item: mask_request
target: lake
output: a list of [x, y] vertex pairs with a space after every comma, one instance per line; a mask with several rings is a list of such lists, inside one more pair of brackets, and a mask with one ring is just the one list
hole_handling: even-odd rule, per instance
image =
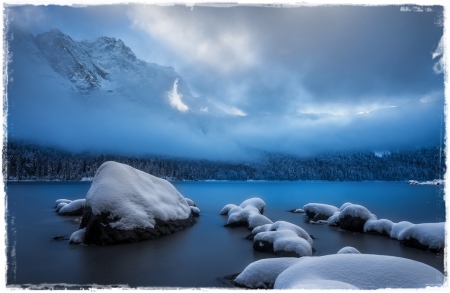
[[105, 247], [81, 245], [69, 245], [68, 240], [56, 241], [51, 238], [60, 235], [69, 237], [78, 227], [77, 217], [56, 215], [54, 208], [54, 201], [61, 198], [74, 199], [84, 198], [90, 186], [90, 182], [11, 182], [6, 184], [7, 204], [7, 285], [34, 284], [123, 285], [148, 288], [163, 287], [227, 287], [217, 278], [240, 272], [250, 263], [260, 259], [274, 257], [270, 254], [252, 251], [252, 242], [244, 239], [250, 232], [245, 228], [230, 229], [223, 227], [228, 217], [218, 215], [224, 205], [231, 203], [239, 205], [244, 200], [253, 197], [261, 197], [267, 204], [264, 215], [273, 221], [284, 220], [300, 226], [315, 237], [313, 246], [317, 251], [316, 256], [336, 253], [343, 246], [353, 246], [363, 253], [399, 256], [423, 262], [444, 272], [444, 260], [442, 255], [401, 246], [398, 241], [387, 237], [340, 231], [335, 227], [311, 224], [306, 221], [304, 214], [295, 214], [288, 211], [312, 202], [330, 204], [339, 207], [346, 202], [363, 205], [380, 219], [385, 218], [395, 222], [406, 220], [415, 223], [438, 222], [445, 221], [444, 186], [409, 185], [404, 182], [254, 182], [231, 182], [172, 182], [183, 195], [193, 200], [202, 212], [194, 226], [178, 233], [153, 240], [130, 244], [123, 244]]

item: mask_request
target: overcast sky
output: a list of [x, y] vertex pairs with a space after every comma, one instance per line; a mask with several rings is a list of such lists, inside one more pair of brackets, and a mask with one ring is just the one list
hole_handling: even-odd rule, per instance
[[[443, 50], [441, 39], [443, 32], [443, 8], [438, 6], [351, 6], [285, 7], [281, 8], [254, 6], [243, 6], [223, 8], [202, 6], [111, 5], [83, 7], [43, 6], [19, 6], [8, 9], [8, 17], [11, 21], [28, 29], [35, 35], [56, 27], [76, 40], [94, 39], [104, 35], [122, 39], [141, 60], [173, 67], [184, 79], [194, 96], [204, 96], [232, 115], [245, 115], [247, 121], [236, 129], [224, 130], [224, 136], [242, 144], [263, 144], [295, 153], [295, 149], [310, 150], [337, 148], [342, 149], [361, 148], [377, 150], [436, 145], [442, 140], [442, 123], [444, 119], [444, 78], [440, 61]], [[289, 142], [289, 146], [280, 146], [280, 141]]]

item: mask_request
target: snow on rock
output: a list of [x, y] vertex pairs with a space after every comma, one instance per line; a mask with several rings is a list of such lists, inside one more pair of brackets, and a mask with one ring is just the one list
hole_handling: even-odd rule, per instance
[[409, 179], [408, 184], [413, 185], [444, 185], [445, 181], [442, 179], [435, 179], [431, 181], [420, 182], [416, 180], [410, 180]]
[[367, 233], [376, 234], [387, 236], [390, 236], [392, 229], [393, 225], [394, 225], [392, 221], [385, 219], [381, 219], [377, 220], [369, 220], [364, 224], [364, 228], [363, 231]]
[[258, 198], [252, 198], [244, 201], [239, 206], [232, 204], [228, 204], [223, 207], [220, 213], [222, 215], [228, 215], [227, 224], [224, 226], [233, 228], [240, 226], [245, 226], [251, 229], [265, 224], [269, 224], [273, 223], [271, 220], [264, 216], [262, 214], [266, 205], [262, 199]]
[[340, 210], [336, 207], [331, 205], [316, 203], [309, 203], [303, 206], [303, 208], [306, 214], [309, 218], [313, 218], [314, 221], [323, 220], [328, 220], [328, 218], [332, 216], [334, 213], [339, 211]]
[[344, 203], [339, 209], [339, 211], [343, 211], [347, 206], [352, 205], [352, 203], [348, 202]]
[[55, 201], [55, 207], [56, 207], [61, 203], [66, 203], [66, 204], [71, 202], [73, 200], [63, 199], [59, 199]]
[[191, 212], [194, 217], [198, 217], [200, 215], [200, 211], [199, 208], [198, 208], [194, 206], [190, 206]]
[[196, 207], [196, 206], [193, 200], [189, 199], [190, 198], [185, 198], [186, 201], [189, 206], [191, 206]]
[[185, 199], [172, 184], [167, 181], [120, 163], [109, 161], [101, 165], [97, 171], [91, 186], [86, 196], [86, 206], [79, 229], [86, 228], [85, 242], [103, 245], [127, 242], [133, 242], [155, 238], [182, 230], [191, 226], [195, 223], [190, 207]]
[[340, 212], [336, 212], [330, 217], [329, 217], [327, 221], [328, 225], [335, 226], [339, 226], [339, 216]]
[[242, 273], [237, 276], [234, 281], [238, 286], [243, 286], [248, 288], [257, 289], [269, 289], [273, 288], [273, 286], [279, 274], [289, 267], [298, 262], [298, 258], [287, 257], [285, 258], [280, 258], [264, 259], [256, 261], [247, 266]]
[[413, 223], [406, 221], [402, 221], [398, 223], [394, 223], [391, 230], [390, 237], [398, 240], [400, 233], [404, 231], [407, 228], [414, 225]]
[[84, 199], [79, 199], [70, 202], [59, 208], [58, 213], [60, 215], [82, 215], [85, 206], [86, 200]]
[[282, 221], [278, 221], [271, 225], [265, 225], [253, 229], [252, 234], [254, 235], [253, 240], [253, 249], [256, 251], [262, 251], [271, 252], [279, 256], [292, 256], [299, 257], [312, 255], [312, 247], [313, 241], [309, 234], [305, 230], [298, 226], [288, 222]]
[[262, 199], [258, 198], [251, 198], [246, 200], [240, 204], [240, 207], [244, 209], [247, 207], [253, 207], [259, 210], [260, 214], [263, 214], [266, 205], [264, 201]]
[[345, 246], [347, 247], [344, 247], [337, 252], [337, 254], [360, 254], [360, 253], [356, 248], [349, 246]]
[[350, 204], [346, 206], [340, 211], [339, 218], [339, 226], [341, 229], [358, 232], [363, 232], [365, 223], [369, 220], [376, 220], [376, 216], [370, 213], [368, 209], [360, 205], [354, 204]]
[[77, 244], [84, 243], [85, 241], [85, 236], [86, 228], [84, 228], [76, 231], [70, 236], [69, 243], [73, 244]]
[[291, 210], [291, 212], [296, 213], [304, 213], [306, 212], [302, 209], [293, 209], [295, 210]]
[[[351, 288], [364, 289], [403, 288], [424, 288], [428, 286], [441, 286], [446, 279], [442, 273], [428, 265], [408, 259], [397, 257], [380, 255], [360, 254], [350, 254], [342, 254], [328, 255], [317, 257], [303, 257], [280, 273], [275, 282], [274, 289], [310, 288], [321, 289], [346, 289]], [[256, 281], [252, 279], [252, 284]]]
[[58, 204], [57, 205], [55, 209], [56, 212], [60, 212], [58, 211], [63, 207], [69, 203], [63, 202], [62, 202]]
[[405, 229], [399, 234], [398, 239], [402, 244], [406, 246], [410, 246], [425, 250], [429, 250], [435, 252], [439, 252], [444, 250], [445, 244], [445, 225], [444, 221], [439, 223], [427, 223], [412, 225]]
[[220, 213], [220, 215], [227, 215], [231, 209], [238, 207], [237, 205], [233, 204], [229, 204], [225, 205], [222, 209]]

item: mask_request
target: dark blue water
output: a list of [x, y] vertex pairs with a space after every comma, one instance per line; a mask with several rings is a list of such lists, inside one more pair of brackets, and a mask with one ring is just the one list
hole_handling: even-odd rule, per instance
[[311, 202], [327, 203], [340, 207], [345, 201], [363, 205], [380, 218], [386, 218], [396, 222], [404, 220], [417, 223], [445, 221], [445, 206], [442, 186], [413, 186], [398, 182], [172, 182], [185, 197], [193, 198], [202, 213], [194, 227], [172, 235], [144, 242], [103, 247], [80, 245], [69, 245], [67, 241], [52, 241], [52, 237], [58, 235], [69, 236], [78, 229], [77, 217], [58, 216], [54, 211], [54, 200], [61, 198], [73, 199], [84, 198], [91, 183], [42, 182], [38, 183], [7, 183], [7, 284], [88, 284], [109, 285], [120, 284], [135, 287], [222, 287], [226, 286], [216, 278], [242, 271], [248, 264], [259, 259], [273, 257], [269, 254], [252, 251], [252, 242], [244, 239], [249, 232], [246, 228], [228, 229], [223, 227], [227, 218], [218, 214], [223, 206], [229, 203], [239, 204], [247, 198], [261, 197], [267, 204], [265, 215], [273, 221], [284, 220], [297, 224], [314, 236], [314, 247], [319, 255], [336, 253], [340, 248], [350, 245], [365, 253], [400, 256], [420, 261], [443, 271], [444, 261], [441, 255], [401, 246], [397, 241], [386, 237], [338, 231], [335, 227], [308, 224], [302, 214], [294, 214], [287, 211]]

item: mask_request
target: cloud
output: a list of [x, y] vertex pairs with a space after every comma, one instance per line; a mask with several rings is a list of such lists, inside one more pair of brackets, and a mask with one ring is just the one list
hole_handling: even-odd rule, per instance
[[174, 83], [173, 88], [167, 95], [169, 99], [170, 103], [171, 106], [175, 108], [181, 112], [184, 112], [188, 110], [189, 109], [188, 106], [183, 103], [181, 99], [183, 97], [181, 93], [178, 93], [178, 79], [176, 79]]
[[132, 22], [133, 27], [147, 32], [151, 38], [165, 45], [167, 49], [192, 64], [197, 63], [202, 66], [206, 66], [223, 73], [229, 73], [244, 67], [251, 67], [256, 61], [255, 49], [252, 45], [252, 36], [245, 30], [245, 26], [240, 28], [230, 23], [226, 25], [206, 14], [202, 13], [196, 13], [199, 8], [191, 9], [184, 6], [167, 7], [151, 6], [132, 6], [128, 14]]

